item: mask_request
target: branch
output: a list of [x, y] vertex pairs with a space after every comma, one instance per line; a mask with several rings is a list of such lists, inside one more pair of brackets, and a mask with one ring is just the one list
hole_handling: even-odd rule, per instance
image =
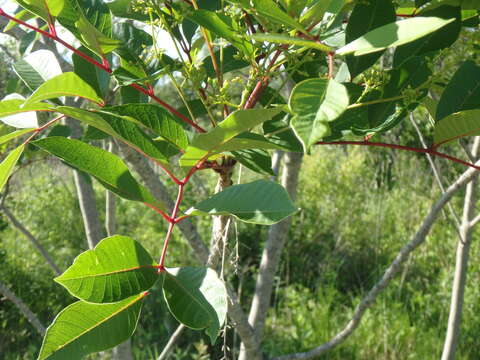
[[[440, 173], [433, 159], [431, 154], [427, 153], [426, 152], [426, 156], [432, 170], [435, 179], [442, 193], [445, 193], [445, 189], [441, 178]], [[428, 147], [422, 133], [415, 120], [412, 112], [410, 112], [409, 117], [412, 124], [418, 136], [423, 148], [428, 149]], [[460, 236], [460, 230], [459, 232], [460, 224], [460, 220], [457, 214], [450, 203], [447, 204], [448, 208], [455, 222], [456, 228]], [[474, 159], [471, 161], [475, 161]]]
[[[394, 260], [384, 273], [382, 277], [361, 301], [355, 310], [352, 318], [343, 329], [334, 336], [327, 342], [309, 351], [281, 356], [275, 358], [272, 360], [301, 360], [310, 359], [325, 353], [344, 342], [354, 331], [359, 325], [366, 310], [372, 306], [378, 296], [386, 287], [400, 270], [402, 265], [416, 248], [424, 242], [439, 213], [452, 197], [458, 191], [478, 174], [475, 169], [468, 169], [453, 183], [448, 188], [436, 203], [433, 204], [428, 214], [415, 235], [399, 252]], [[480, 165], [480, 161], [475, 164]]]
[[[478, 173], [471, 182], [467, 186], [465, 195], [462, 222], [460, 229], [461, 235], [457, 245], [455, 271], [452, 288], [450, 308], [447, 331], [441, 359], [444, 360], [454, 360], [459, 337], [462, 318], [465, 289], [473, 230], [471, 223], [474, 212], [477, 199], [477, 189]], [[480, 142], [480, 137], [476, 137], [472, 149], [471, 154], [473, 159], [477, 158]]]
[[185, 329], [186, 327], [182, 324], [180, 324], [170, 338], [168, 342], [157, 359], [158, 360], [166, 360], [168, 356], [172, 350], [175, 344], [178, 340]]
[[60, 275], [62, 272], [48, 252], [41, 244], [25, 227], [14, 215], [11, 211], [6, 208], [2, 203], [0, 208], [10, 221], [20, 232], [24, 234], [37, 249], [55, 273], [56, 275]]
[[20, 311], [27, 319], [33, 326], [38, 333], [42, 336], [45, 334], [45, 328], [42, 324], [38, 318], [22, 300], [15, 295], [12, 290], [11, 290], [4, 284], [0, 280], [0, 292], [17, 307]]
[[472, 168], [480, 171], [480, 166], [443, 153], [437, 151], [431, 148], [426, 149], [393, 144], [376, 142], [364, 141], [338, 141], [328, 142], [320, 141], [315, 144], [318, 145], [348, 145], [369, 146], [389, 148], [400, 150], [413, 152], [427, 154], [444, 158]]

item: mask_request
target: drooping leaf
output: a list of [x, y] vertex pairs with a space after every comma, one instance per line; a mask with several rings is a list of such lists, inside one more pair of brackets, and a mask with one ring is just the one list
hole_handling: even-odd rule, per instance
[[189, 19], [212, 32], [218, 36], [228, 40], [231, 44], [237, 48], [243, 53], [247, 55], [252, 55], [254, 51], [253, 45], [244, 39], [238, 32], [239, 29], [236, 29], [232, 19], [222, 14], [218, 14], [212, 11], [203, 9], [199, 9], [187, 15]]
[[22, 154], [24, 150], [24, 145], [21, 145], [9, 153], [6, 157], [0, 164], [0, 193], [7, 182], [18, 160]]
[[308, 79], [296, 85], [291, 94], [289, 102], [290, 109], [296, 115], [292, 118], [291, 125], [297, 135], [302, 142], [304, 150], [308, 152], [311, 146], [322, 138], [329, 135], [330, 131], [328, 123], [338, 118], [346, 109], [349, 103], [349, 99], [348, 92], [345, 86], [332, 79]]
[[[225, 74], [229, 72], [247, 67], [249, 63], [243, 60], [237, 58], [237, 51], [233, 46], [229, 46], [222, 49], [222, 61], [220, 61], [220, 50], [215, 52], [215, 56], [217, 60], [217, 63], [222, 65], [222, 72]], [[214, 78], [216, 76], [211, 57], [207, 56], [204, 60], [204, 65], [206, 72], [207, 76]]]
[[63, 73], [58, 62], [54, 54], [48, 50], [39, 50], [29, 54], [23, 59], [15, 63], [13, 67], [17, 74], [24, 82], [31, 91], [34, 91], [46, 81]]
[[306, 47], [320, 50], [326, 52], [334, 51], [332, 50], [334, 49], [322, 43], [291, 36], [281, 34], [267, 33], [258, 33], [248, 36], [257, 41], [263, 41], [267, 42], [285, 44]]
[[64, 0], [15, 0], [19, 5], [42, 18], [46, 21], [50, 21], [50, 15], [56, 17], [61, 11], [64, 5]]
[[185, 131], [183, 127], [183, 123], [166, 110], [154, 104], [126, 104], [124, 105], [104, 108], [104, 110], [124, 117], [153, 131], [158, 136], [160, 136], [171, 143], [181, 149], [185, 149], [188, 144], [188, 139]]
[[44, 106], [37, 104], [29, 104], [25, 106], [25, 99], [21, 94], [13, 93], [6, 96], [0, 103], [0, 121], [8, 125], [18, 128], [38, 128], [38, 119], [35, 111], [28, 111], [31, 110], [35, 110], [40, 109]]
[[91, 126], [95, 127], [99, 130], [116, 138], [154, 159], [167, 164], [169, 157], [175, 155], [177, 152], [173, 146], [165, 142], [154, 141], [135, 124], [131, 119], [110, 113], [98, 111], [91, 111], [70, 107], [57, 107], [58, 111], [68, 116], [79, 120]]
[[402, 20], [379, 27], [373, 30], [353, 41], [336, 51], [337, 55], [346, 55], [351, 54], [358, 56], [372, 53], [383, 50], [387, 48], [399, 46], [418, 39], [439, 29], [454, 21], [456, 19], [443, 19], [435, 17], [415, 17]]
[[480, 108], [480, 66], [469, 60], [463, 63], [457, 70], [444, 91], [439, 101], [435, 118], [438, 121], [453, 113], [463, 110], [467, 110]]
[[28, 99], [26, 103], [29, 104], [38, 102], [45, 100], [57, 98], [63, 96], [81, 97], [103, 105], [103, 100], [97, 95], [96, 91], [76, 74], [72, 72], [67, 72], [50, 79], [42, 84]]
[[[26, 117], [11, 117], [12, 121], [10, 124], [4, 118], [17, 114], [23, 114], [24, 115], [30, 112], [34, 113], [37, 111], [53, 111], [55, 106], [45, 103], [25, 103], [24, 99], [21, 95], [15, 98], [11, 93], [10, 96], [7, 96], [7, 100], [0, 101], [0, 121], [4, 122], [11, 126], [18, 127], [25, 126], [30, 122], [31, 127], [38, 127], [38, 123], [34, 122], [33, 120], [25, 121]], [[15, 120], [13, 123], [13, 118]], [[35, 119], [36, 122], [36, 116]]]
[[264, 175], [268, 175], [272, 176], [275, 175], [272, 169], [272, 160], [270, 155], [266, 150], [258, 149], [248, 149], [244, 150], [238, 151], [233, 151], [232, 154], [235, 159], [244, 166], [257, 173]]
[[213, 344], [216, 340], [218, 333], [226, 318], [227, 308], [227, 295], [225, 287], [223, 283], [218, 277], [215, 271], [209, 268], [197, 267], [184, 267], [180, 268], [172, 268], [166, 269], [163, 286], [164, 294], [169, 310], [179, 322], [193, 329], [205, 329]]
[[54, 279], [63, 286], [74, 296], [85, 301], [97, 303], [108, 303], [120, 301], [126, 298], [147, 290], [152, 287], [158, 278], [156, 263], [141, 244], [129, 237], [116, 235], [104, 239], [97, 244], [94, 249], [88, 250], [77, 257], [72, 265], [61, 275]]
[[59, 313], [47, 330], [43, 342], [39, 355], [37, 360], [79, 360], [89, 354], [109, 349], [121, 343], [129, 338], [135, 330], [142, 306], [142, 299], [147, 295], [143, 293], [126, 299], [120, 302], [108, 304], [95, 304], [79, 301], [68, 306]]
[[[74, 68], [74, 72], [84, 81], [92, 87], [96, 92], [98, 96], [102, 97], [106, 96], [108, 91], [110, 79], [110, 75], [106, 72], [100, 69], [84, 59], [84, 58], [75, 53], [72, 55], [72, 59]], [[100, 62], [101, 62], [101, 59], [87, 48], [82, 46], [77, 49], [81, 52], [87, 55]]]
[[25, 134], [33, 131], [35, 129], [21, 129], [23, 130], [18, 130], [8, 134], [1, 136], [0, 137], [0, 145], [7, 143], [9, 141], [21, 136]]
[[406, 61], [415, 56], [418, 56], [433, 51], [449, 47], [455, 42], [459, 35], [461, 28], [461, 12], [460, 7], [448, 6], [441, 6], [431, 11], [425, 12], [422, 11], [419, 15], [425, 17], [431, 16], [446, 19], [456, 19], [444, 27], [417, 40], [396, 48], [393, 61], [394, 67], [399, 67]]
[[[205, 159], [218, 151], [236, 136], [270, 119], [282, 110], [277, 108], [275, 109], [259, 109], [237, 110], [230, 115], [216, 127], [207, 133], [198, 135], [188, 147], [183, 155], [180, 159], [180, 166], [192, 166], [201, 159]], [[227, 152], [232, 150], [223, 150]]]
[[165, 209], [164, 204], [158, 202], [146, 189], [139, 185], [124, 163], [119, 157], [104, 150], [82, 142], [78, 140], [63, 138], [65, 137], [48, 137], [43, 139], [37, 140], [31, 143], [62, 159], [70, 165], [93, 176], [104, 186], [109, 190], [124, 198], [131, 200], [149, 203], [161, 209]]
[[186, 215], [232, 215], [244, 222], [266, 225], [270, 225], [276, 223], [293, 214], [297, 211], [284, 188], [280, 185], [271, 181], [259, 180], [251, 183], [231, 186], [220, 192], [188, 209]]
[[251, 0], [252, 10], [271, 21], [280, 25], [287, 25], [292, 28], [305, 33], [306, 31], [302, 25], [288, 14], [281, 9], [273, 0]]
[[[349, 18], [345, 33], [347, 43], [351, 42], [374, 29], [392, 22], [396, 20], [395, 8], [390, 0], [369, 0], [365, 2], [358, 2], [355, 6]], [[383, 52], [379, 52], [358, 57], [350, 55], [346, 57], [346, 60], [352, 79], [374, 64], [381, 56]]]
[[467, 110], [451, 114], [443, 118], [435, 124], [434, 133], [434, 145], [438, 146], [463, 137], [480, 135], [480, 109], [476, 109], [474, 110]]

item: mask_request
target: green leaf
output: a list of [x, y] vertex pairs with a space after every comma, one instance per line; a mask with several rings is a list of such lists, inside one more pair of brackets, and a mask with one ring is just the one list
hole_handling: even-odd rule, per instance
[[26, 129], [18, 130], [8, 134], [1, 136], [0, 137], [0, 145], [7, 143], [7, 142], [23, 135], [27, 133], [31, 132], [36, 129], [29, 128], [31, 129]]
[[188, 139], [185, 131], [183, 127], [183, 123], [166, 110], [154, 104], [127, 104], [125, 105], [104, 108], [104, 111], [113, 113], [119, 115], [152, 131], [157, 135], [168, 141], [180, 149], [185, 149], [188, 144]]
[[346, 109], [349, 104], [349, 99], [348, 92], [345, 86], [332, 79], [308, 79], [296, 85], [291, 94], [289, 101], [290, 110], [296, 115], [292, 118], [291, 125], [297, 135], [302, 142], [305, 151], [308, 152], [311, 146], [324, 137], [329, 135], [330, 131], [328, 123], [338, 118]]
[[10, 126], [18, 128], [38, 128], [38, 121], [36, 112], [31, 110], [35, 110], [42, 106], [38, 104], [31, 104], [34, 106], [24, 105], [25, 100], [23, 96], [17, 93], [13, 93], [6, 96], [3, 101], [0, 102], [0, 121]]
[[387, 48], [399, 46], [411, 42], [435, 31], [456, 20], [454, 19], [443, 19], [436, 17], [414, 17], [385, 25], [377, 28], [371, 31], [336, 51], [337, 55], [344, 55], [353, 54], [357, 56], [368, 54], [383, 50]]
[[[25, 101], [21, 99], [13, 99], [9, 100], [4, 100], [0, 101], [0, 118], [2, 118], [13, 115], [23, 113], [39, 111], [54, 111], [54, 106], [46, 103], [25, 103]], [[13, 126], [17, 126], [18, 122], [16, 125], [10, 125]], [[2, 119], [3, 122], [8, 123]]]
[[117, 156], [101, 149], [74, 139], [69, 139], [62, 137], [48, 137], [43, 139], [37, 140], [31, 143], [62, 159], [70, 165], [93, 176], [104, 186], [109, 190], [126, 199], [149, 203], [161, 209], [165, 209], [165, 205], [156, 201], [153, 197], [146, 189], [139, 185], [122, 160]]
[[[356, 4], [349, 18], [345, 33], [346, 37], [345, 40], [348, 43], [360, 37], [366, 33], [374, 29], [392, 22], [396, 20], [395, 8], [390, 0], [370, 0], [365, 2], [360, 2]], [[382, 52], [356, 57], [349, 55], [346, 60], [352, 79], [374, 64], [381, 56]]]
[[438, 121], [455, 112], [473, 109], [480, 108], [480, 67], [475, 62], [468, 60], [461, 65], [455, 73], [444, 91], [439, 101], [435, 118]]
[[101, 32], [93, 25], [89, 22], [87, 18], [81, 14], [80, 18], [74, 23], [80, 35], [80, 39], [86, 46], [99, 55], [103, 55], [108, 53], [116, 49], [120, 44], [120, 42], [105, 35]]
[[29, 98], [25, 103], [28, 104], [39, 102], [39, 101], [57, 98], [63, 96], [81, 97], [103, 105], [103, 100], [97, 95], [96, 91], [76, 74], [72, 72], [68, 72], [57, 76], [43, 83]]
[[[249, 63], [243, 60], [238, 58], [237, 50], [233, 46], [228, 46], [222, 49], [222, 54], [223, 58], [221, 60], [221, 51], [219, 50], [215, 52], [215, 56], [217, 60], [217, 63], [222, 65], [222, 72], [225, 74], [229, 72], [247, 67]], [[214, 78], [217, 77], [213, 66], [212, 59], [209, 55], [204, 60], [204, 65], [206, 72], [207, 76]]]
[[64, 5], [64, 0], [15, 0], [19, 5], [44, 19], [46, 22], [50, 21], [50, 13], [54, 18], [60, 13]]
[[293, 204], [288, 194], [282, 186], [274, 182], [263, 180], [259, 180], [251, 183], [231, 186], [207, 199], [190, 208], [186, 213], [188, 215], [232, 215], [244, 222], [266, 225], [274, 224], [295, 213], [297, 209]]
[[254, 6], [252, 10], [256, 12], [260, 15], [279, 25], [287, 25], [301, 32], [306, 33], [306, 31], [303, 26], [280, 8], [278, 6], [274, 1], [270, 0], [252, 0], [250, 5]]
[[244, 166], [257, 173], [264, 175], [274, 176], [275, 174], [272, 169], [272, 164], [271, 157], [267, 151], [260, 149], [246, 149], [248, 150], [234, 151], [232, 153], [233, 157], [240, 163]]
[[[110, 76], [108, 73], [87, 61], [82, 57], [73, 52], [72, 59], [74, 68], [74, 72], [85, 82], [91, 86], [95, 91], [97, 95], [102, 96], [106, 96], [109, 90]], [[100, 62], [101, 62], [101, 59], [87, 48], [84, 46], [82, 46], [77, 49], [81, 52], [91, 57]]]
[[0, 193], [7, 182], [15, 166], [23, 152], [25, 147], [23, 144], [9, 153], [6, 157], [0, 164]]
[[187, 18], [219, 36], [229, 41], [232, 45], [236, 47], [243, 53], [250, 56], [254, 53], [254, 49], [253, 45], [244, 39], [238, 32], [241, 29], [236, 29], [232, 19], [222, 14], [218, 14], [212, 11], [200, 9], [192, 12], [193, 13], [187, 15]]
[[168, 143], [162, 142], [155, 142], [136, 125], [130, 118], [126, 118], [110, 113], [98, 111], [91, 111], [70, 107], [58, 107], [56, 110], [70, 117], [77, 119], [126, 143], [137, 150], [142, 152], [154, 159], [167, 164], [169, 157], [177, 153], [176, 149]]
[[179, 322], [193, 329], [205, 329], [213, 344], [216, 340], [219, 331], [226, 319], [227, 307], [227, 295], [225, 287], [223, 283], [218, 277], [215, 271], [209, 268], [197, 267], [183, 267], [181, 268], [172, 268], [166, 269], [163, 286], [164, 296], [170, 311]]
[[109, 349], [127, 340], [135, 331], [142, 305], [142, 299], [147, 295], [143, 293], [126, 299], [120, 302], [109, 304], [93, 304], [79, 301], [68, 306], [59, 313], [47, 330], [43, 341], [38, 360], [79, 360], [89, 354]]
[[480, 109], [468, 110], [455, 113], [448, 116], [442, 119], [435, 124], [434, 133], [434, 145], [439, 146], [452, 141], [463, 137], [480, 135]]
[[289, 116], [280, 116], [279, 118], [275, 118], [271, 120], [266, 122], [262, 125], [265, 136], [269, 141], [279, 146], [284, 150], [295, 152], [303, 152], [303, 146], [286, 120]]
[[46, 81], [63, 73], [62, 72], [61, 68], [54, 54], [48, 50], [39, 50], [31, 53], [23, 59], [15, 63], [13, 67], [17, 74], [24, 82], [31, 91], [35, 90], [39, 87]]
[[247, 36], [257, 41], [264, 41], [274, 43], [286, 44], [311, 48], [320, 50], [326, 52], [330, 52], [334, 50], [334, 49], [330, 47], [319, 42], [308, 40], [302, 38], [292, 37], [287, 35], [270, 33], [258, 33]]
[[230, 141], [238, 135], [270, 119], [282, 111], [277, 108], [275, 109], [259, 109], [237, 110], [230, 115], [216, 127], [207, 133], [198, 135], [188, 147], [183, 155], [180, 159], [180, 166], [192, 166], [202, 159], [206, 159], [211, 155], [221, 150]]
[[111, 11], [115, 16], [125, 18], [137, 20], [141, 21], [145, 21], [150, 19], [149, 15], [140, 10], [139, 11], [131, 0], [115, 0], [111, 2], [108, 2], [107, 4]]
[[158, 278], [156, 263], [142, 245], [129, 237], [116, 235], [104, 239], [97, 244], [94, 249], [88, 250], [77, 257], [72, 265], [61, 275], [54, 279], [63, 286], [74, 296], [85, 301], [97, 303], [109, 303], [119, 301], [147, 290], [152, 287]]
[[452, 45], [458, 38], [461, 28], [461, 12], [460, 7], [442, 6], [431, 11], [425, 12], [422, 11], [419, 15], [424, 17], [431, 16], [438, 17], [444, 19], [450, 19], [454, 18], [455, 20], [446, 26], [439, 30], [429, 34], [413, 42], [404, 45], [397, 48], [395, 51], [393, 62], [394, 67], [399, 67], [408, 60], [415, 56], [418, 56], [433, 51], [446, 48]]

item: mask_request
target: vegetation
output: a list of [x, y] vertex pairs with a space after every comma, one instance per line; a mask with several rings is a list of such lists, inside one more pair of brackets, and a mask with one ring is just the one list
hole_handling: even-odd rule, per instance
[[[19, 1], [15, 16], [0, 8], [0, 28], [17, 42], [6, 44], [1, 68], [13, 68], [18, 79], [0, 78], [1, 91], [7, 95], [0, 103], [0, 145], [2, 153], [0, 168], [0, 254], [2, 261], [0, 291], [10, 302], [0, 302], [1, 345], [7, 359], [115, 358], [282, 360], [325, 357], [331, 359], [474, 358], [477, 334], [475, 278], [465, 276], [478, 265], [467, 262], [478, 250], [470, 247], [478, 218], [475, 209], [480, 142], [478, 132], [480, 68], [477, 64], [479, 14], [476, 1], [418, 1], [399, 4], [382, 0], [356, 1], [196, 1]], [[162, 47], [167, 38], [173, 44], [167, 53]], [[66, 41], [66, 29], [75, 39]]]

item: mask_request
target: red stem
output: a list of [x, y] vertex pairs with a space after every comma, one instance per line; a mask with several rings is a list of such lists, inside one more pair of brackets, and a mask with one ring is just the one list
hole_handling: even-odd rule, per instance
[[152, 209], [163, 217], [167, 222], [171, 222], [172, 220], [166, 213], [155, 206], [149, 203], [145, 202], [144, 203], [144, 204]]
[[[21, 20], [11, 16], [6, 13], [0, 7], [0, 15], [39, 33], [61, 44], [88, 62], [110, 74], [112, 73], [109, 63], [103, 57], [103, 64], [78, 50], [57, 36], [56, 34], [50, 33], [31, 25]], [[191, 120], [186, 117], [171, 106], [154, 95], [152, 91], [147, 90], [136, 84], [130, 84], [130, 86], [147, 95], [180, 119], [193, 127], [200, 132], [206, 132], [203, 128], [196, 124]]]
[[34, 130], [30, 137], [29, 137], [24, 141], [23, 145], [27, 145], [37, 134], [46, 128], [50, 126], [59, 120], [65, 117], [65, 115], [61, 115], [48, 122], [42, 126]]
[[480, 167], [474, 164], [460, 159], [437, 151], [431, 148], [419, 148], [400, 145], [394, 144], [384, 143], [365, 141], [335, 141], [333, 142], [317, 142], [316, 145], [348, 145], [371, 146], [389, 148], [400, 150], [413, 152], [427, 154], [444, 158], [452, 161], [475, 169], [480, 171]]

